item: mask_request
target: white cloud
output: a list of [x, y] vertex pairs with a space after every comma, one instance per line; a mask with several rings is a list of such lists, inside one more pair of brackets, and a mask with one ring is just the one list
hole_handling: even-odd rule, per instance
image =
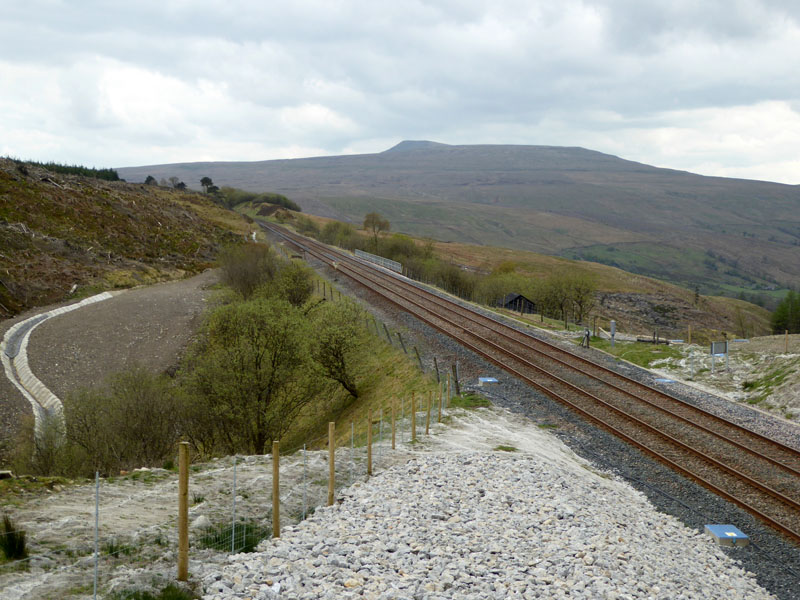
[[800, 156], [796, 106], [800, 105], [800, 5], [781, 0], [674, 0], [669, 3], [644, 3], [637, 0], [500, 0], [489, 4], [475, 0], [411, 0], [401, 3], [305, 0], [282, 5], [244, 0], [151, 0], [113, 5], [97, 0], [82, 0], [79, 6], [56, 0], [31, 0], [6, 6], [0, 49], [0, 152], [33, 158], [121, 165], [206, 159], [235, 160], [382, 150], [405, 137], [464, 143], [531, 143], [579, 145], [662, 166], [798, 182], [793, 156]]

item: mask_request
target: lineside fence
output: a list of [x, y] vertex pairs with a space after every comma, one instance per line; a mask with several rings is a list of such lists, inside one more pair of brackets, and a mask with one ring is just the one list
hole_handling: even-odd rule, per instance
[[[400, 455], [397, 451], [399, 445], [412, 445], [431, 433], [431, 426], [446, 419], [452, 392], [451, 380], [449, 376], [440, 383], [437, 392], [391, 400], [388, 407], [368, 411], [363, 428], [354, 421], [339, 423], [329, 422], [327, 435], [307, 442], [302, 449], [282, 459], [279, 441], [272, 442], [272, 454], [263, 456], [233, 457], [233, 472], [230, 491], [231, 499], [228, 520], [208, 524], [203, 517], [190, 518], [189, 495], [192, 486], [189, 465], [189, 443], [181, 443], [179, 462], [178, 519], [178, 580], [188, 580], [189, 558], [206, 548], [219, 552], [234, 553], [254, 550], [262, 539], [281, 536], [281, 525], [294, 524], [307, 518], [318, 506], [333, 505], [336, 501], [337, 491], [358, 481], [364, 481], [380, 470], [390, 467]], [[243, 468], [250, 472], [247, 487], [242, 487], [238, 476]], [[349, 443], [335, 443], [344, 437], [338, 432], [343, 426], [349, 434]], [[252, 477], [252, 471], [260, 471], [260, 476]], [[326, 450], [309, 450], [325, 445]]]
[[[149, 568], [171, 555], [177, 564], [178, 580], [188, 580], [190, 556], [199, 562], [214, 554], [252, 551], [264, 539], [280, 536], [281, 526], [304, 521], [317, 507], [335, 504], [338, 491], [390, 467], [437, 424], [446, 419], [452, 396], [460, 394], [457, 362], [442, 370], [435, 355], [432, 360], [437, 382], [436, 391], [396, 398], [370, 410], [361, 421], [330, 422], [326, 435], [306, 441], [302, 448], [282, 457], [279, 442], [274, 442], [269, 455], [225, 457], [202, 465], [190, 465], [189, 443], [180, 443], [176, 482], [170, 469], [140, 469], [102, 480], [96, 472], [93, 489], [65, 514], [50, 514], [45, 526], [27, 526], [29, 556], [6, 559], [0, 551], [0, 597], [21, 597], [25, 594], [51, 595], [60, 589], [80, 590], [87, 596], [104, 598], [103, 589], [118, 588], [118, 572], [134, 566]], [[418, 347], [409, 345], [400, 331], [391, 331], [387, 325], [367, 313], [363, 326], [390, 344], [401, 349], [425, 371]], [[316, 291], [326, 299], [337, 300], [343, 295], [328, 282], [316, 279]], [[0, 530], [0, 548], [27, 527], [17, 522], [19, 531]], [[165, 585], [175, 578], [175, 567], [161, 568], [157, 575]]]

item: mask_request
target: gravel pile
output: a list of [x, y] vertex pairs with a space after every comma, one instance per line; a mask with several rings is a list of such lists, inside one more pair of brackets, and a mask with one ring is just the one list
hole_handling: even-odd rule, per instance
[[644, 497], [622, 482], [576, 464], [572, 468], [536, 455], [500, 452], [424, 455], [343, 491], [336, 506], [320, 509], [303, 523], [285, 529], [282, 538], [263, 543], [259, 553], [232, 556], [223, 568], [208, 565], [202, 579], [206, 599], [253, 598], [394, 598], [398, 599], [447, 598], [572, 598], [757, 599], [774, 597], [759, 587], [754, 578], [718, 549], [709, 538], [654, 510]]

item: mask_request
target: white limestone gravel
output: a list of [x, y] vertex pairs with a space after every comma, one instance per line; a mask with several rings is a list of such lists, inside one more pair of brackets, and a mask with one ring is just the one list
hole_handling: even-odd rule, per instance
[[206, 564], [201, 580], [206, 600], [245, 599], [383, 598], [406, 599], [465, 598], [482, 599], [508, 598], [705, 599], [751, 599], [774, 598], [755, 583], [755, 578], [717, 548], [708, 537], [653, 509], [644, 496], [627, 484], [593, 468], [543, 432], [528, 427], [527, 432], [506, 432], [519, 451], [451, 451], [421, 452], [404, 464], [394, 465], [371, 479], [341, 491], [335, 506], [320, 508], [304, 522], [283, 529], [281, 538], [263, 542], [258, 553], [233, 555], [225, 565]]

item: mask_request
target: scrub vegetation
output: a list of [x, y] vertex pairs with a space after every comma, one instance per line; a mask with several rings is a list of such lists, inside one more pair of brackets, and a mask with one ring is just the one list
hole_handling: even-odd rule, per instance
[[186, 352], [179, 368], [173, 374], [156, 374], [138, 366], [109, 376], [102, 387], [80, 389], [64, 397], [64, 418], [47, 421], [38, 436], [33, 435], [32, 424], [21, 434], [13, 460], [15, 471], [39, 475], [88, 476], [97, 471], [106, 477], [141, 466], [172, 468], [177, 442], [188, 439], [199, 459], [235, 454], [264, 454], [275, 440], [286, 440], [289, 449], [317, 438], [324, 423], [342, 418], [357, 403], [385, 402], [386, 394], [403, 389], [386, 384], [388, 377], [420, 391], [431, 383], [420, 384], [422, 376], [411, 367], [410, 359], [389, 356], [395, 351], [367, 329], [367, 316], [361, 307], [347, 297], [331, 302], [314, 294], [314, 272], [301, 263], [279, 257], [270, 247], [256, 243], [227, 248], [220, 257], [223, 280], [230, 284], [219, 291], [196, 338]]

